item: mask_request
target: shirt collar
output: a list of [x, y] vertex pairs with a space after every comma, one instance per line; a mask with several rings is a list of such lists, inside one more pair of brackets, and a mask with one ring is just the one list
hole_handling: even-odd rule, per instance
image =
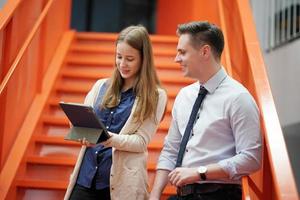
[[[205, 83], [202, 85], [205, 87], [209, 93], [213, 93], [221, 83], [227, 76], [227, 74], [224, 68], [222, 66], [219, 71], [216, 73]], [[201, 84], [198, 85], [201, 86]]]

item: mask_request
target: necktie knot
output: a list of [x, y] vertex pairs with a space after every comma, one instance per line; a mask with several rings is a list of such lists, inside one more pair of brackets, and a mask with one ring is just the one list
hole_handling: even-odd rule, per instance
[[208, 91], [206, 89], [204, 86], [200, 86], [199, 94], [197, 95], [206, 95]]

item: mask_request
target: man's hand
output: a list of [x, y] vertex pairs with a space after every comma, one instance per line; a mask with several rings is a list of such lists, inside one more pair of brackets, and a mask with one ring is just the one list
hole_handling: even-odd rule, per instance
[[185, 168], [179, 167], [181, 168], [175, 168], [168, 176], [171, 184], [177, 187], [184, 186], [184, 185], [193, 183], [200, 180], [199, 175], [197, 171], [197, 168]]

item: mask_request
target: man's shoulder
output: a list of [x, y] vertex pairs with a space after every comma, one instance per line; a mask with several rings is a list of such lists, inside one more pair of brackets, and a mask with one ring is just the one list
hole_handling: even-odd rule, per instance
[[224, 83], [223, 85], [226, 91], [227, 89], [229, 93], [229, 90], [231, 94], [238, 94], [236, 95], [243, 93], [248, 93], [250, 94], [248, 90], [243, 84], [229, 76], [228, 77]]
[[253, 104], [252, 103], [256, 104], [254, 99], [252, 95], [249, 91], [243, 84], [232, 78], [229, 78], [224, 84], [225, 89], [224, 89], [223, 93], [227, 94], [228, 100], [230, 99], [230, 101], [235, 102], [239, 102], [242, 107], [242, 105], [246, 105], [249, 103]]

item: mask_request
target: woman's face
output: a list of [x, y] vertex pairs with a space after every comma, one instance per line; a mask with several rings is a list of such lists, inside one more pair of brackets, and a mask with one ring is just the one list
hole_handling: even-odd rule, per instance
[[142, 63], [141, 55], [139, 51], [135, 49], [125, 42], [121, 42], [117, 44], [116, 53], [116, 62], [117, 68], [125, 82], [126, 83], [133, 83], [137, 75]]

